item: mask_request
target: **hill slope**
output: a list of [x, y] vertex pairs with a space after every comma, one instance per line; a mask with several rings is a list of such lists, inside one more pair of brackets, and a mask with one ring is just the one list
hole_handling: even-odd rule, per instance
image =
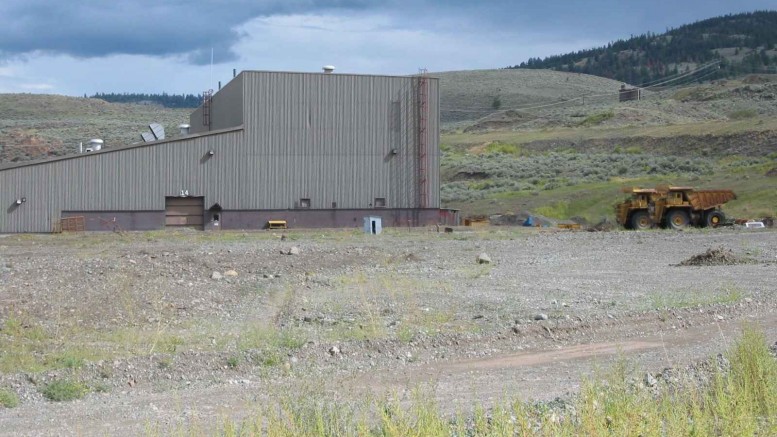
[[659, 35], [650, 33], [611, 43], [606, 46], [572, 53], [550, 56], [544, 59], [534, 58], [511, 68], [548, 69], [591, 74], [637, 85], [670, 77], [692, 70], [701, 64], [718, 61], [721, 69], [701, 72], [708, 80], [750, 73], [774, 72], [777, 65], [777, 11], [759, 11], [713, 18], [682, 26]]
[[190, 109], [168, 109], [150, 105], [114, 104], [98, 99], [70, 97], [55, 95], [17, 94], [0, 94], [0, 162], [17, 161], [42, 158], [78, 152], [79, 143], [94, 138], [102, 138], [107, 146], [128, 144], [140, 141], [140, 133], [147, 131], [148, 123], [157, 122], [164, 126], [169, 137], [175, 135], [178, 124], [188, 122]]

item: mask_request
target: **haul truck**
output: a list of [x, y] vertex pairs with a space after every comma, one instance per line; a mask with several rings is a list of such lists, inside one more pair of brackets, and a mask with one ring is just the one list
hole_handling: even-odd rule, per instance
[[635, 188], [623, 189], [631, 194], [629, 198], [615, 206], [616, 214], [616, 221], [627, 229], [644, 230], [658, 226], [675, 229], [681, 229], [688, 226], [717, 227], [725, 221], [725, 216], [721, 209], [722, 205], [731, 200], [736, 199], [736, 195], [730, 190], [696, 190], [690, 187], [660, 186], [654, 189]]

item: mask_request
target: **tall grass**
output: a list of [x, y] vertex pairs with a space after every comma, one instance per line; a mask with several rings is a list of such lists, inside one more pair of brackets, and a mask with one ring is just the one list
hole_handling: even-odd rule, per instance
[[606, 378], [596, 378], [585, 381], [578, 397], [563, 408], [517, 401], [503, 402], [488, 410], [477, 406], [472, 412], [443, 415], [430, 393], [416, 392], [410, 404], [403, 406], [397, 401], [369, 402], [366, 407], [334, 404], [315, 396], [307, 396], [296, 402], [287, 401], [275, 408], [262, 410], [240, 424], [227, 420], [218, 435], [233, 436], [388, 436], [506, 436], [523, 435], [556, 436], [732, 436], [777, 435], [777, 360], [769, 353], [763, 333], [751, 327], [746, 327], [740, 339], [726, 355], [701, 364], [698, 372], [691, 372], [674, 385], [660, 384], [653, 388], [647, 388], [626, 361], [619, 360]]

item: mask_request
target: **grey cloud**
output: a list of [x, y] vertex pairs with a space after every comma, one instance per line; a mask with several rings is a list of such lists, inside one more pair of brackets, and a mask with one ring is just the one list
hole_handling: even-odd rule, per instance
[[287, 13], [324, 11], [336, 9], [362, 10], [375, 3], [365, 0], [235, 0], [229, 1], [207, 0], [194, 1], [136, 0], [132, 2], [91, 0], [72, 2], [41, 0], [5, 0], [0, 5], [0, 54], [15, 58], [31, 53], [63, 54], [81, 58], [101, 57], [116, 54], [131, 54], [161, 56], [185, 56], [190, 62], [198, 64], [210, 63], [211, 48], [214, 48], [214, 62], [225, 62], [237, 59], [237, 54], [230, 48], [242, 37], [233, 29], [253, 18]]
[[232, 47], [244, 37], [235, 30], [254, 18], [293, 13], [365, 12], [385, 14], [393, 18], [390, 25], [396, 28], [422, 30], [443, 34], [506, 35], [506, 39], [519, 34], [526, 43], [525, 35], [535, 32], [551, 39], [568, 40], [584, 35], [590, 39], [609, 40], [647, 31], [662, 32], [664, 28], [725, 13], [767, 8], [775, 0], [743, 0], [733, 7], [729, 0], [656, 0], [625, 3], [621, 0], [544, 0], [540, 2], [532, 0], [211, 0], [129, 0], [125, 1], [93, 0], [56, 1], [48, 0], [3, 0], [0, 6], [0, 61], [36, 53], [68, 55], [79, 58], [97, 58], [115, 54], [127, 54], [180, 57], [194, 64], [209, 64], [213, 48], [215, 63], [234, 61], [239, 57]]

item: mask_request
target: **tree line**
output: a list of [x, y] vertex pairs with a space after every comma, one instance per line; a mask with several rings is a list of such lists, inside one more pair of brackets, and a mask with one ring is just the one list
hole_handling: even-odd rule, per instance
[[114, 103], [156, 104], [168, 108], [196, 108], [201, 104], [202, 100], [201, 95], [187, 94], [171, 94], [163, 93], [159, 94], [137, 93], [96, 93], [88, 98], [94, 98], [101, 99], [107, 102]]
[[607, 46], [543, 58], [532, 58], [510, 68], [551, 69], [559, 71], [575, 72], [605, 77], [636, 85], [640, 85], [690, 71], [690, 64], [702, 64], [719, 60], [720, 69], [711, 73], [705, 72], [704, 78], [708, 80], [750, 73], [777, 72], [777, 60], [777, 11], [757, 11], [755, 12], [717, 17], [682, 26], [676, 29], [669, 29], [663, 34], [648, 33], [609, 43]]

